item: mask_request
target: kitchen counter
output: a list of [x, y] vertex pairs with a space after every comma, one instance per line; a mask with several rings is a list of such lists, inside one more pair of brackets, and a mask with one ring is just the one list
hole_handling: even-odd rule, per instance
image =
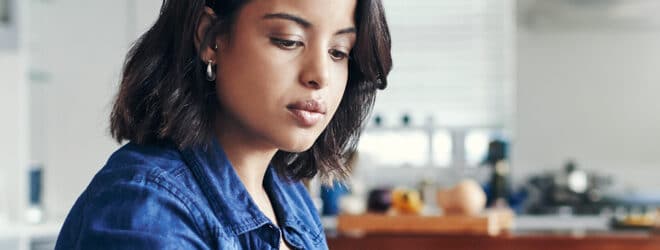
[[330, 249], [449, 249], [519, 250], [551, 250], [558, 249], [585, 250], [589, 249], [622, 250], [660, 250], [660, 233], [652, 233], [648, 231], [614, 231], [609, 228], [609, 217], [593, 216], [517, 216], [511, 231], [499, 236], [460, 234], [398, 233], [350, 234], [336, 232], [333, 227], [337, 223], [331, 218], [323, 218], [323, 222], [326, 227], [328, 242]]
[[474, 235], [449, 235], [427, 234], [374, 234], [358, 236], [344, 235], [328, 235], [328, 242], [330, 249], [336, 250], [347, 249], [377, 249], [381, 250], [392, 249], [422, 249], [484, 250], [577, 250], [660, 250], [660, 235], [647, 233], [620, 233], [610, 232], [608, 233], [586, 233], [581, 235], [561, 234], [533, 233], [527, 234], [519, 233], [494, 237]]

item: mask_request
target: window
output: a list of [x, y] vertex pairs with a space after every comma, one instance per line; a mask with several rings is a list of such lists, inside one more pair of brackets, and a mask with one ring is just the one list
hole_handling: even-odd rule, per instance
[[488, 131], [484, 130], [474, 130], [467, 133], [465, 137], [464, 143], [465, 151], [465, 160], [467, 166], [477, 166], [482, 164], [487, 155], [488, 151], [489, 144], [492, 139], [492, 137]]
[[432, 139], [433, 147], [433, 151], [432, 158], [433, 156], [433, 161], [432, 165], [437, 166], [443, 167], [447, 167], [451, 165], [453, 160], [452, 153], [453, 155], [453, 147], [452, 138], [451, 134], [449, 130], [436, 130], [433, 135]]
[[412, 117], [431, 117], [441, 126], [457, 127], [466, 126], [475, 127], [484, 126], [493, 127], [506, 125], [512, 117], [513, 109], [513, 71], [515, 20], [513, 0], [405, 0], [383, 0], [392, 36], [394, 67], [390, 75], [388, 89], [379, 94], [374, 111], [387, 115], [410, 113]]
[[428, 144], [429, 138], [426, 131], [417, 129], [373, 129], [364, 133], [361, 138], [358, 146], [360, 155], [369, 165], [391, 167], [399, 167], [403, 166], [418, 167], [426, 167], [429, 154], [429, 149]]
[[514, 0], [405, 0], [383, 0], [392, 36], [393, 69], [389, 77], [389, 88], [379, 93], [374, 108], [374, 121], [366, 130], [358, 148], [364, 164], [375, 166], [453, 167], [461, 168], [477, 166], [483, 162], [494, 131], [506, 130], [511, 123], [514, 110], [513, 100], [515, 12]]

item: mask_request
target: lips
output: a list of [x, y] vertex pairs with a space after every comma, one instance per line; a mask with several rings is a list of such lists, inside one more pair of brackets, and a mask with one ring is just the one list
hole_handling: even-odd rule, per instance
[[300, 126], [307, 127], [313, 126], [323, 119], [326, 113], [326, 107], [324, 103], [314, 100], [306, 100], [302, 101], [297, 101], [286, 106], [292, 116]]

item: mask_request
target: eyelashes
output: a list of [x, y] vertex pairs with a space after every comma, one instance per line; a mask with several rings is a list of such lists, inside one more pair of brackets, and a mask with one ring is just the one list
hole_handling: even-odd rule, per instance
[[[301, 41], [292, 40], [279, 38], [275, 37], [270, 37], [271, 43], [281, 49], [286, 50], [294, 50], [301, 47], [304, 47], [305, 44]], [[328, 49], [328, 53], [332, 58], [332, 59], [336, 61], [340, 61], [350, 59], [349, 53], [336, 49]]]
[[272, 43], [282, 49], [288, 50], [292, 50], [305, 45], [300, 41], [290, 40], [286, 39], [282, 39], [274, 37], [270, 37], [271, 43]]
[[334, 49], [331, 49], [328, 51], [331, 56], [333, 59], [338, 60], [350, 59], [350, 56], [346, 53], [342, 51]]

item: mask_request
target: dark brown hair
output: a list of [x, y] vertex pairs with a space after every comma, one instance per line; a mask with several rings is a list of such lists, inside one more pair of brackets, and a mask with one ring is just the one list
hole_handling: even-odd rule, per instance
[[[231, 35], [236, 18], [248, 0], [164, 0], [159, 17], [154, 25], [133, 45], [126, 58], [121, 85], [112, 110], [110, 130], [113, 137], [119, 142], [126, 140], [139, 144], [150, 144], [173, 143], [180, 149], [208, 145], [214, 135], [213, 123], [219, 103], [213, 85], [208, 83], [204, 75], [205, 65], [199, 57], [200, 53], [218, 35]], [[386, 78], [392, 67], [390, 34], [380, 0], [357, 0], [354, 19], [357, 27], [356, 43], [350, 54], [348, 82], [340, 104], [332, 120], [309, 150], [299, 153], [278, 151], [272, 161], [280, 175], [296, 180], [312, 177], [318, 173], [325, 179], [346, 177], [349, 170], [345, 162], [355, 150], [364, 123], [373, 107], [377, 89], [384, 89], [387, 84]], [[194, 38], [205, 6], [212, 7], [217, 17], [202, 40], [199, 50], [195, 49]]]

